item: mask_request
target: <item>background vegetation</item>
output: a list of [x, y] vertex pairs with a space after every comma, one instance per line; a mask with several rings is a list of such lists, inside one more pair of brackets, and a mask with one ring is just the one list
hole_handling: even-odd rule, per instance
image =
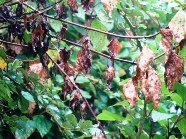
[[0, 138], [4, 139], [13, 138], [21, 139], [30, 138], [64, 138], [71, 139], [86, 138], [101, 139], [106, 138], [111, 139], [130, 138], [145, 139], [147, 138], [158, 139], [170, 138], [171, 139], [179, 138], [186, 139], [186, 80], [184, 72], [184, 61], [186, 58], [185, 35], [186, 37], [186, 26], [185, 0], [164, 0], [160, 1], [154, 0], [80, 0], [0, 0], [0, 47]]

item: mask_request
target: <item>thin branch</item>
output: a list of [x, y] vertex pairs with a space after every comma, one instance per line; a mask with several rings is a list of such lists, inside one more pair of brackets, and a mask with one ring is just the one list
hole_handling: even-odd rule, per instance
[[163, 52], [163, 53], [155, 57], [154, 60], [158, 59], [159, 58], [165, 54], [165, 52]]
[[[119, 10], [120, 13], [124, 18], [126, 22], [130, 28], [130, 29], [135, 37], [136, 35], [137, 37], [136, 31], [135, 33], [135, 29], [131, 22], [128, 18], [125, 13], [123, 13], [120, 11]], [[136, 39], [137, 45], [139, 48], [141, 52], [142, 50], [142, 46], [139, 40], [140, 39]]]
[[[145, 36], [127, 36], [113, 33], [104, 31], [102, 30], [90, 27], [77, 23], [63, 19], [59, 19], [49, 15], [45, 14], [43, 14], [44, 16], [54, 20], [60, 21], [65, 23], [69, 24], [83, 28], [87, 30], [91, 30], [94, 31], [108, 35], [120, 38], [131, 39], [145, 39], [143, 38], [147, 39], [150, 38], [154, 38], [155, 36], [159, 34], [159, 32], [157, 32], [157, 33]], [[29, 5], [23, 2], [24, 5], [39, 13], [40, 12]]]
[[[3, 40], [0, 39], [0, 42], [5, 44], [19, 46], [28, 47], [28, 45], [23, 44], [19, 44], [10, 42]], [[115, 61], [118, 61], [126, 63], [133, 64], [135, 65], [137, 63], [135, 62], [123, 59], [118, 58], [114, 58]], [[91, 53], [92, 52], [101, 56], [111, 59], [111, 57], [109, 55], [99, 52], [96, 51], [91, 49]], [[70, 41], [66, 39], [64, 39], [62, 40], [73, 45], [80, 47], [82, 47], [80, 44]], [[49, 35], [51, 36], [57, 38], [53, 35]]]
[[96, 117], [96, 116], [94, 112], [86, 98], [82, 95], [81, 91], [74, 81], [71, 80], [71, 79], [63, 69], [50, 57], [51, 56], [47, 54], [47, 55], [51, 61], [55, 64], [62, 74], [64, 74], [67, 78], [73, 85], [77, 90], [79, 93], [80, 91], [81, 96], [86, 103], [92, 115], [96, 121], [100, 128], [100, 129], [102, 132], [105, 138], [107, 139], [106, 135], [102, 126]]

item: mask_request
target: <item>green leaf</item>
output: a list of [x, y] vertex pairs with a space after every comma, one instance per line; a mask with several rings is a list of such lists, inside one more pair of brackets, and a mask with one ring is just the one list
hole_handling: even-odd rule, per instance
[[186, 88], [183, 84], [176, 82], [173, 87], [177, 94], [179, 94], [180, 97], [185, 101], [186, 101]]
[[177, 123], [177, 126], [182, 134], [185, 136], [186, 136], [186, 118], [183, 119]]
[[77, 83], [81, 84], [90, 82], [88, 78], [86, 76], [81, 75], [77, 76], [76, 81], [76, 83]]
[[71, 128], [71, 125], [73, 129], [74, 128], [77, 126], [77, 118], [72, 114], [68, 114], [70, 115], [65, 116], [66, 121], [66, 125], [69, 125]]
[[35, 126], [33, 121], [29, 120], [27, 121], [20, 120], [16, 122], [18, 123], [17, 124], [18, 128], [17, 128], [15, 133], [16, 139], [25, 139], [29, 137], [35, 130]]
[[177, 114], [171, 114], [163, 113], [153, 110], [151, 116], [154, 122], [161, 121], [162, 120], [166, 120], [171, 118]]
[[87, 129], [92, 127], [92, 121], [88, 120], [80, 120], [79, 125], [81, 129], [82, 130]]
[[31, 41], [31, 33], [30, 33], [27, 31], [26, 30], [23, 34], [24, 41], [27, 43]]
[[62, 76], [58, 74], [57, 74], [55, 78], [55, 80], [59, 83], [63, 83], [64, 81]]
[[52, 126], [52, 123], [46, 118], [42, 115], [37, 115], [33, 117], [33, 120], [36, 128], [39, 132], [41, 136], [42, 137], [47, 134], [50, 130]]
[[98, 115], [97, 118], [99, 120], [112, 121], [119, 121], [124, 120], [124, 117], [120, 116], [120, 115], [110, 112], [106, 110], [102, 110], [104, 111]]
[[35, 102], [35, 101], [32, 95], [28, 92], [22, 91], [21, 93], [24, 98], [29, 101], [34, 102]]
[[[96, 32], [94, 31], [89, 31], [88, 36], [89, 36], [91, 41], [93, 45], [93, 48], [98, 51], [106, 50], [105, 49], [108, 42], [107, 37], [105, 34]], [[101, 30], [106, 31], [106, 28], [104, 26], [99, 20], [96, 19], [92, 21], [91, 26], [91, 27], [96, 28]]]
[[170, 94], [171, 99], [176, 102], [177, 105], [181, 107], [182, 107], [183, 99], [181, 98], [182, 97], [175, 93], [172, 94]]

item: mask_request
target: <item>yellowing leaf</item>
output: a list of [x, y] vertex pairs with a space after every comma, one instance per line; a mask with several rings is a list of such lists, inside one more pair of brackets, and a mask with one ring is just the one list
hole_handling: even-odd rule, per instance
[[0, 59], [0, 69], [4, 70], [3, 69], [7, 66], [7, 64], [1, 56]]

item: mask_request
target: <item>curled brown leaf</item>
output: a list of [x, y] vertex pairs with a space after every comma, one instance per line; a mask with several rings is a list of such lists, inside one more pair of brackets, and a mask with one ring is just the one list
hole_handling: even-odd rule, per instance
[[77, 13], [78, 12], [78, 8], [77, 1], [75, 0], [67, 0], [67, 3], [73, 13]]
[[160, 32], [161, 36], [162, 34], [161, 45], [165, 52], [165, 64], [167, 62], [168, 58], [171, 53], [172, 49], [172, 41], [173, 37], [172, 32], [170, 29], [161, 29]]
[[118, 40], [114, 39], [111, 41], [110, 42], [108, 46], [107, 46], [109, 50], [109, 54], [111, 57], [115, 57], [119, 52], [121, 48], [121, 46]]
[[156, 75], [156, 71], [150, 66], [146, 73], [142, 79], [141, 85], [141, 89], [143, 93], [145, 100], [145, 101], [149, 102], [153, 102], [153, 106], [155, 109], [158, 105], [160, 99], [161, 89], [161, 82], [157, 74]]
[[131, 107], [135, 107], [134, 106], [138, 99], [137, 89], [137, 85], [133, 79], [130, 79], [127, 83], [123, 85], [123, 93], [126, 99], [129, 103]]
[[165, 65], [165, 71], [164, 76], [167, 87], [171, 92], [173, 89], [173, 84], [176, 82], [180, 81], [183, 75], [184, 71], [184, 61], [180, 58], [179, 57], [176, 53], [172, 51]]
[[117, 0], [101, 0], [101, 1], [106, 12], [108, 13], [113, 10], [117, 2]]
[[115, 75], [115, 71], [113, 67], [111, 66], [109, 66], [106, 70], [106, 86], [109, 88], [112, 81]]
[[28, 114], [31, 116], [32, 116], [35, 110], [37, 103], [35, 102], [29, 102], [28, 110]]
[[91, 11], [92, 11], [92, 9], [94, 5], [94, 0], [81, 0], [81, 4], [83, 8], [86, 12]]

